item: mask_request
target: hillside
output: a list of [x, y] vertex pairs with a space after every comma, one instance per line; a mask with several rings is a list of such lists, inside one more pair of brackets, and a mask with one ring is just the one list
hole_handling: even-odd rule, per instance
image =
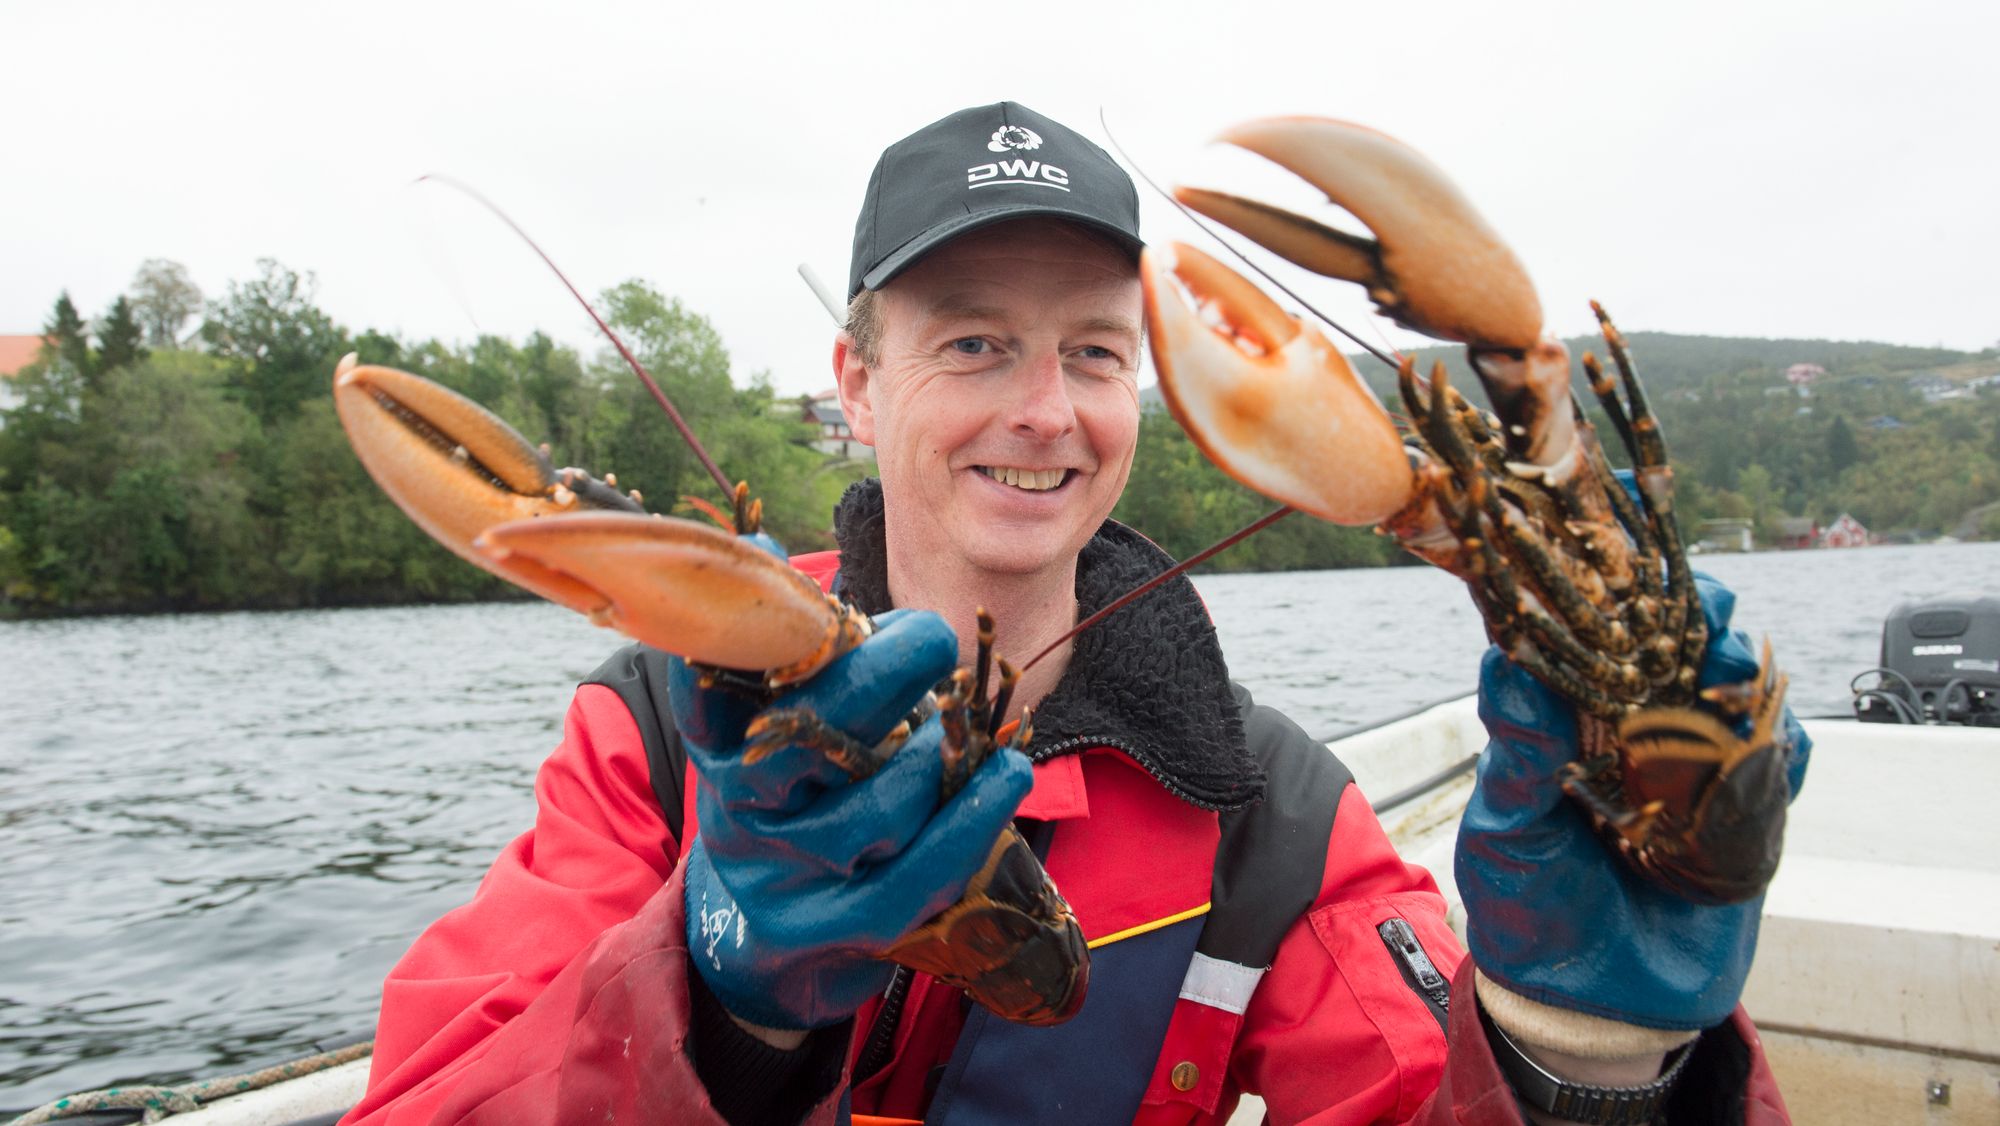
[[[1737, 338], [1637, 331], [1628, 339], [1668, 443], [1679, 484], [1678, 512], [1685, 529], [1715, 516], [1752, 519], [1759, 543], [1776, 543], [1780, 520], [1800, 516], [1824, 525], [1848, 511], [1878, 535], [1921, 540], [1947, 534], [2000, 537], [2000, 519], [1990, 507], [2000, 496], [2000, 349], [1976, 353], [1870, 342]], [[1120, 513], [1184, 516], [1144, 529], [1177, 552], [1196, 550], [1228, 529], [1176, 539], [1182, 526], [1202, 523], [1203, 492], [1234, 487], [1189, 476], [1169, 437], [1154, 437], [1162, 453], [1136, 467], [1131, 493], [1143, 495], [1160, 488], [1179, 495], [1172, 504], [1154, 505], [1129, 495]], [[1386, 405], [1401, 413], [1392, 370], [1369, 356], [1357, 355], [1351, 361]], [[1371, 561], [1374, 545], [1351, 539], [1284, 554], [1351, 562]], [[1417, 351], [1422, 370], [1442, 358], [1462, 389], [1474, 386], [1460, 346]], [[1234, 565], [1250, 567], [1295, 565], [1272, 559], [1246, 544]], [[1600, 338], [1566, 340], [1574, 356], [1605, 349]], [[1786, 378], [1795, 365], [1817, 366], [1802, 388]], [[1162, 412], [1148, 418], [1147, 429], [1171, 425]], [[1156, 387], [1142, 395], [1150, 405], [1161, 402]], [[1575, 389], [1589, 399], [1578, 365]], [[1168, 481], [1144, 480], [1163, 471]], [[1594, 401], [1588, 412], [1603, 422]]]
[[[1796, 363], [1822, 366], [1831, 379], [1882, 378], [1911, 381], [1931, 376], [1952, 383], [1963, 383], [2000, 373], [2000, 348], [1978, 353], [1871, 342], [1705, 336], [1647, 331], [1627, 334], [1638, 369], [1650, 393], [1663, 398], [1674, 392], [1701, 387], [1717, 378], [1754, 380], [1762, 377], [1774, 386], [1783, 383], [1786, 370]], [[1367, 353], [1350, 353], [1349, 360], [1385, 404], [1395, 398], [1395, 373]], [[1435, 361], [1444, 360], [1454, 379], [1471, 377], [1460, 345], [1443, 345], [1413, 351], [1419, 371], [1427, 371]], [[1588, 350], [1603, 355], [1605, 350], [1601, 337], [1575, 336], [1564, 341], [1576, 358]], [[1141, 400], [1150, 407], [1161, 405], [1157, 388], [1147, 388]]]

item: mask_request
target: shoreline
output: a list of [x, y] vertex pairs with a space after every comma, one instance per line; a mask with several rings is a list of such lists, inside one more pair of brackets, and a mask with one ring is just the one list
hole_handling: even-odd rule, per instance
[[[500, 586], [490, 595], [466, 598], [396, 598], [376, 600], [338, 599], [291, 604], [255, 603], [209, 606], [177, 605], [168, 600], [86, 607], [25, 606], [0, 601], [0, 625], [8, 624], [95, 618], [189, 616], [246, 613], [279, 613], [355, 609], [385, 609], [539, 602], [539, 597], [510, 586]], [[1399, 554], [1384, 562], [1277, 568], [1237, 568], [1203, 565], [1190, 572], [1191, 577], [1309, 573], [1323, 571], [1373, 570], [1429, 566], [1411, 555]], [[1853, 548], [1792, 548], [1764, 547], [1750, 552], [1689, 550], [1690, 558], [1698, 559], [1766, 555], [1814, 555], [1826, 552], [1889, 548], [1953, 547], [1990, 541], [1942, 539], [1911, 543], [1884, 542]]]

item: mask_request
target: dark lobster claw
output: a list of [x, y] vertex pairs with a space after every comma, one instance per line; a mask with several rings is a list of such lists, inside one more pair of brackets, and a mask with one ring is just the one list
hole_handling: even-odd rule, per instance
[[1006, 1020], [1033, 1025], [1057, 1025], [1076, 1015], [1085, 1001], [1089, 979], [1089, 952], [1080, 926], [1024, 838], [1010, 827], [999, 839], [960, 901], [899, 941], [889, 952], [891, 959], [963, 989], [978, 1002]]

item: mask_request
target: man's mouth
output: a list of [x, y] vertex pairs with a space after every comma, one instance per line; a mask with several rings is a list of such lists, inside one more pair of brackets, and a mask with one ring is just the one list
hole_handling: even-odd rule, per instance
[[1066, 479], [1071, 470], [1061, 469], [1036, 470], [1007, 467], [978, 466], [979, 471], [1000, 483], [1030, 491], [1046, 491], [1059, 487]]

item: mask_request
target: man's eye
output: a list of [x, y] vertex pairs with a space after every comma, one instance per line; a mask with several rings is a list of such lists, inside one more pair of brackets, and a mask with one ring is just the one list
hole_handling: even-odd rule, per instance
[[1084, 357], [1090, 359], [1116, 359], [1117, 355], [1112, 350], [1099, 346], [1088, 346], [1081, 350]]
[[990, 346], [984, 338], [972, 337], [959, 339], [952, 342], [951, 346], [956, 352], [966, 355], [981, 355], [990, 351]]

